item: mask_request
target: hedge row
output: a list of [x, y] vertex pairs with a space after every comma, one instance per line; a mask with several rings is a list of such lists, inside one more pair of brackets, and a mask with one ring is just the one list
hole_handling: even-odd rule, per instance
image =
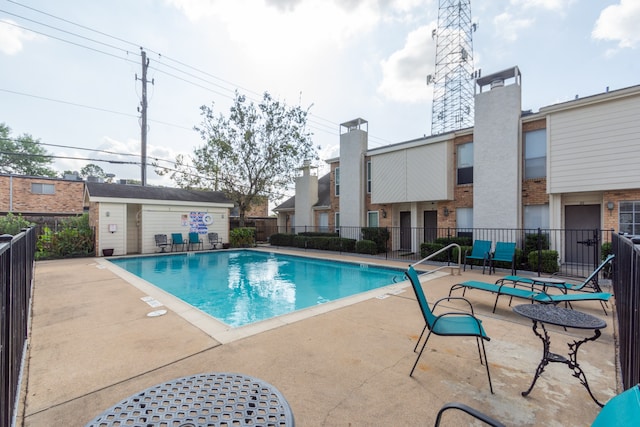
[[351, 252], [355, 252], [356, 248], [356, 240], [338, 237], [335, 237], [334, 233], [311, 233], [316, 236], [276, 233], [278, 234], [271, 235], [269, 240], [271, 245], [278, 246], [286, 246], [309, 249], [316, 249], [334, 251]]

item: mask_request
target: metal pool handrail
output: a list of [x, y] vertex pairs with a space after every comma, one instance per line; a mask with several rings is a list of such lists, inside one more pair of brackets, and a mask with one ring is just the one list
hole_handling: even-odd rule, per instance
[[460, 274], [461, 256], [461, 250], [460, 245], [455, 243], [451, 243], [445, 247], [410, 265], [413, 267], [424, 262], [445, 251], [451, 248], [456, 247], [458, 248], [458, 258], [457, 267], [449, 265], [439, 267], [433, 270], [430, 270], [424, 273], [427, 274], [433, 273], [442, 269], [451, 268], [458, 268], [458, 274]]

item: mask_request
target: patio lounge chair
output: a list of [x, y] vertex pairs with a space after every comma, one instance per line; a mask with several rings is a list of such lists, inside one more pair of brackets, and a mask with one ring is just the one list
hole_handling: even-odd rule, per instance
[[165, 234], [156, 234], [154, 237], [156, 246], [160, 248], [161, 252], [165, 252], [167, 246], [171, 246], [172, 245], [168, 242], [167, 235]]
[[[640, 416], [640, 384], [637, 384], [610, 399], [599, 412], [590, 427], [628, 427], [637, 425], [638, 420]], [[443, 413], [450, 409], [456, 409], [464, 412], [488, 425], [495, 426], [503, 426], [504, 424], [485, 414], [476, 409], [457, 402], [451, 402], [444, 405], [438, 413], [434, 426], [439, 427]]]
[[495, 251], [490, 255], [489, 262], [489, 274], [495, 271], [495, 262], [506, 262], [511, 263], [511, 274], [515, 276], [516, 272], [515, 259], [516, 243], [510, 242], [497, 242], [496, 244]]
[[174, 247], [177, 248], [178, 246], [182, 246], [182, 250], [184, 251], [185, 246], [186, 242], [185, 242], [181, 233], [172, 233], [171, 250], [173, 253]]
[[458, 300], [462, 300], [468, 303], [472, 313], [464, 312], [447, 312], [437, 316], [431, 311], [418, 276], [413, 266], [410, 266], [405, 274], [411, 282], [413, 288], [425, 321], [425, 325], [417, 341], [414, 351], [415, 352], [427, 329], [429, 330], [411, 371], [410, 374], [411, 377], [425, 348], [428, 340], [432, 333], [438, 335], [445, 336], [466, 337], [475, 337], [480, 358], [480, 363], [485, 365], [489, 382], [491, 394], [493, 392], [488, 361], [486, 355], [484, 340], [491, 340], [486, 334], [482, 326], [481, 321], [474, 316], [473, 308], [470, 302], [463, 298], [443, 298], [435, 302], [433, 309], [435, 310], [441, 301]]
[[202, 240], [200, 240], [199, 234], [196, 232], [189, 232], [188, 250], [192, 250], [191, 249], [192, 246], [196, 245], [200, 247], [200, 249], [203, 249], [203, 244]]
[[499, 284], [489, 283], [477, 281], [468, 281], [456, 284], [450, 288], [449, 297], [454, 290], [463, 289], [463, 297], [467, 288], [472, 289], [476, 289], [496, 293], [496, 298], [493, 309], [494, 314], [497, 305], [498, 299], [501, 295], [525, 299], [535, 302], [551, 304], [565, 303], [570, 306], [571, 302], [588, 301], [594, 300], [607, 302], [610, 298], [612, 294], [603, 292], [597, 293], [585, 292], [581, 293], [563, 294], [549, 294], [543, 291], [537, 291], [533, 289], [526, 289], [511, 285], [509, 285], [503, 281]]
[[[484, 275], [485, 268], [489, 262], [490, 253], [491, 251], [492, 241], [482, 240], [475, 240], [472, 249], [471, 254], [468, 254], [468, 249], [464, 255], [464, 260], [463, 271], [466, 271], [466, 267], [468, 260], [483, 260], [483, 273]], [[469, 264], [472, 270], [473, 264]]]
[[[515, 275], [506, 276], [498, 281], [509, 281], [515, 283], [521, 283], [530, 285], [541, 284], [546, 287], [556, 287], [561, 289], [565, 293], [570, 290], [573, 291], [584, 291], [585, 286], [593, 290], [584, 292], [602, 292], [597, 280], [597, 278], [600, 272], [608, 263], [613, 262], [615, 255], [611, 253], [589, 276], [580, 283], [573, 284], [568, 282], [562, 283], [553, 283], [545, 282], [543, 278], [538, 279], [534, 278], [522, 277]], [[554, 276], [554, 278], [560, 277], [562, 276]]]
[[208, 234], [208, 241], [211, 246], [211, 249], [216, 249], [218, 244], [222, 244], [222, 240], [219, 238], [218, 233], [212, 232]]

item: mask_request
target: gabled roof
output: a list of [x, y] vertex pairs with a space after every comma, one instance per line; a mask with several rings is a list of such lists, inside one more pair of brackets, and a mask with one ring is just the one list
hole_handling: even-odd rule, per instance
[[106, 199], [138, 199], [148, 201], [162, 201], [217, 204], [229, 205], [227, 207], [233, 207], [233, 202], [226, 197], [222, 192], [216, 191], [187, 190], [183, 189], [166, 187], [155, 187], [125, 184], [116, 184], [92, 182], [86, 182], [86, 193], [89, 201], [100, 201]]
[[[318, 202], [313, 207], [329, 207], [331, 202], [330, 199], [330, 173], [318, 178]], [[295, 209], [295, 195], [274, 208], [273, 210], [277, 212], [281, 210], [291, 210]]]

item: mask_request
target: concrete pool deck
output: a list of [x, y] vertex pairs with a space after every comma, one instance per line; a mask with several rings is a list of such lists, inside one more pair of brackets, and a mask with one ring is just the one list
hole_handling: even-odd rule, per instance
[[[424, 324], [409, 282], [364, 295], [287, 315], [283, 318], [232, 330], [169, 299], [114, 271], [104, 259], [88, 258], [68, 260], [36, 262], [31, 328], [18, 426], [81, 426], [111, 406], [138, 391], [170, 379], [206, 372], [238, 372], [259, 378], [276, 386], [290, 402], [298, 426], [433, 425], [438, 409], [446, 402], [458, 401], [477, 408], [509, 425], [538, 426], [590, 425], [600, 409], [564, 364], [550, 364], [528, 398], [519, 394], [528, 388], [542, 354], [542, 345], [531, 329], [531, 321], [513, 313], [506, 298], [501, 298], [496, 313], [492, 313], [494, 297], [486, 292], [472, 291], [466, 294], [492, 340], [486, 344], [495, 394], [490, 393], [484, 367], [479, 362], [474, 340], [432, 336], [412, 378], [408, 374], [417, 356], [412, 350]], [[605, 316], [598, 302], [586, 302], [573, 307], [603, 319], [608, 323], [598, 341], [586, 343], [580, 350], [579, 361], [597, 398], [604, 403], [619, 391], [616, 367], [614, 313]], [[483, 275], [476, 268], [459, 276], [440, 275], [422, 284], [431, 303], [447, 294], [451, 285], [464, 280], [496, 281], [500, 274]], [[567, 352], [567, 342], [588, 336], [579, 331], [550, 327], [552, 351]], [[467, 417], [446, 416], [442, 425], [470, 424]], [[164, 306], [152, 307], [140, 298], [150, 296]], [[148, 313], [162, 308], [168, 311], [164, 316], [148, 317]], [[383, 263], [374, 259], [342, 256], [338, 258]], [[409, 263], [388, 261], [383, 264], [404, 268]]]

